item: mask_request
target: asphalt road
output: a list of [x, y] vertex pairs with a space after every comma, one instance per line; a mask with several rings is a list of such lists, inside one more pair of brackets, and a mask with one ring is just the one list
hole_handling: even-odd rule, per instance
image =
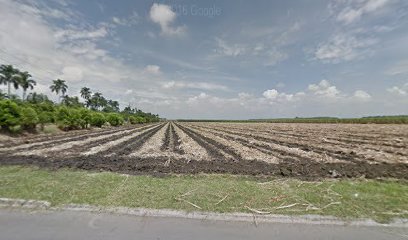
[[357, 239], [361, 240], [388, 239], [408, 239], [408, 229], [404, 228], [364, 227], [326, 225], [263, 223], [256, 226], [252, 223], [242, 222], [206, 221], [175, 218], [161, 218], [125, 216], [103, 213], [75, 212], [71, 211], [49, 211], [31, 212], [23, 210], [0, 209], [0, 238], [9, 240], [18, 239], [36, 239], [43, 240], [50, 239], [54, 240], [63, 239], [85, 239], [89, 240], [96, 239], [167, 239], [187, 240], [214, 239], [300, 239], [304, 240], [311, 239]]

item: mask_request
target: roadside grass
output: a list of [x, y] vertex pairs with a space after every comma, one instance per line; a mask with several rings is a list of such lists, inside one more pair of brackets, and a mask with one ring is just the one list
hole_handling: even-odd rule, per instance
[[238, 212], [282, 214], [298, 215], [311, 214], [330, 215], [349, 220], [356, 218], [371, 218], [379, 222], [387, 222], [395, 218], [408, 218], [408, 182], [400, 180], [376, 180], [356, 179], [326, 180], [311, 182], [288, 178], [273, 178], [263, 179], [244, 176], [222, 175], [174, 175], [162, 177], [144, 176], [130, 176], [121, 174], [105, 172], [93, 172], [66, 170], [51, 171], [34, 167], [12, 166], [0, 166], [0, 197], [45, 200], [50, 202], [55, 206], [71, 203], [114, 207], [119, 206], [136, 208], [173, 209], [192, 211], [206, 211], [226, 213], [231, 212]]

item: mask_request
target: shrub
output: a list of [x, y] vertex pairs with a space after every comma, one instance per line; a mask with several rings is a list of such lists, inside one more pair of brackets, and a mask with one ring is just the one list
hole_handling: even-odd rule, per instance
[[20, 124], [21, 110], [19, 106], [15, 103], [9, 100], [1, 100], [0, 103], [0, 126], [2, 130], [10, 131], [11, 128]]
[[112, 126], [118, 126], [123, 124], [124, 122], [124, 121], [123, 117], [116, 113], [108, 113], [106, 117], [106, 121]]
[[65, 131], [70, 130], [79, 129], [84, 125], [84, 121], [81, 117], [80, 111], [78, 109], [68, 108], [63, 106], [57, 109], [56, 116], [57, 123], [59, 128]]
[[130, 116], [129, 119], [130, 123], [133, 124], [141, 124], [146, 122], [145, 118], [138, 116]]
[[128, 120], [131, 124], [137, 124], [137, 120], [136, 117], [132, 116], [130, 116], [129, 115]]
[[102, 113], [94, 112], [96, 113], [92, 113], [92, 115], [90, 119], [90, 125], [92, 126], [101, 127], [105, 124], [106, 120], [104, 115]]
[[23, 130], [31, 131], [35, 131], [37, 125], [39, 121], [39, 118], [36, 112], [33, 108], [29, 107], [23, 107], [21, 111], [21, 116], [20, 123]]
[[39, 122], [38, 123], [40, 124], [41, 130], [44, 130], [44, 126], [46, 123], [50, 123], [54, 122], [54, 114], [51, 112], [39, 112], [38, 115]]
[[80, 116], [81, 114], [82, 123], [81, 127], [83, 128], [87, 128], [91, 123], [92, 117], [92, 112], [90, 110], [83, 108], [82, 107], [79, 111]]

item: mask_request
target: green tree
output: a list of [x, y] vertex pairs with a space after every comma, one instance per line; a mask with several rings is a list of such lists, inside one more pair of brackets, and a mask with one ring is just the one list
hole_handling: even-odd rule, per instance
[[101, 93], [97, 92], [93, 94], [91, 99], [90, 100], [90, 105], [92, 110], [99, 110], [107, 105], [107, 101], [103, 96]]
[[35, 92], [33, 93], [28, 94], [27, 99], [26, 97], [27, 102], [34, 104], [43, 103], [41, 102], [46, 102], [52, 104], [52, 101], [48, 99], [47, 95], [43, 94], [39, 94]]
[[68, 87], [65, 82], [65, 80], [57, 79], [58, 80], [53, 80], [53, 84], [50, 87], [51, 91], [56, 93], [57, 95], [61, 92], [62, 95], [59, 97], [62, 98], [64, 97], [66, 92], [68, 88]]
[[11, 85], [13, 85], [15, 89], [18, 89], [19, 85], [19, 73], [20, 71], [12, 66], [13, 65], [1, 65], [0, 68], [0, 84], [3, 84], [8, 86], [8, 96], [12, 95], [11, 94]]
[[22, 100], [24, 101], [26, 96], [27, 89], [31, 89], [32, 90], [36, 84], [36, 81], [30, 78], [33, 77], [27, 72], [20, 72], [18, 78], [19, 83], [23, 90]]
[[108, 100], [106, 105], [103, 110], [105, 112], [119, 112], [120, 108], [119, 110], [119, 105], [118, 101], [110, 100]]
[[80, 90], [81, 97], [86, 100], [86, 103], [85, 103], [87, 107], [90, 107], [91, 102], [90, 101], [92, 95], [92, 91], [91, 93], [90, 88], [84, 87]]
[[62, 98], [62, 102], [61, 103], [69, 107], [79, 108], [84, 106], [83, 105], [81, 102], [80, 102], [78, 97], [77, 96], [73, 97], [71, 97], [67, 95], [66, 95]]

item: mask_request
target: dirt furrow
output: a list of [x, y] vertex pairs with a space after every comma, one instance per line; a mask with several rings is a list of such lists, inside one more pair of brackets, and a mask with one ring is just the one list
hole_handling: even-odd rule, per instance
[[114, 132], [124, 130], [131, 129], [135, 126], [119, 126], [121, 127], [116, 127], [105, 129], [95, 129], [75, 130], [71, 132], [67, 132], [56, 134], [43, 134], [26, 137], [22, 137], [16, 138], [4, 143], [0, 149], [7, 147], [8, 148], [25, 145], [28, 146], [34, 146], [42, 143], [44, 144], [52, 142], [62, 141], [68, 139], [76, 138], [80, 139], [89, 136], [93, 136], [101, 134], [106, 134]]
[[110, 156], [126, 156], [142, 147], [149, 138], [150, 138], [157, 132], [165, 126], [165, 124], [160, 124], [160, 125], [143, 132], [140, 134], [127, 140], [104, 151], [102, 153], [106, 154]]
[[140, 135], [158, 126], [159, 125], [155, 124], [153, 125], [147, 126], [140, 128], [136, 129], [136, 132], [132, 132], [131, 134], [127, 134], [115, 140], [109, 141], [104, 142], [88, 148], [86, 151], [82, 151], [81, 154], [82, 155], [86, 156], [98, 154], [104, 155], [114, 151], [117, 148], [128, 141], [132, 141], [130, 140], [136, 138]]
[[183, 131], [175, 124], [173, 124], [176, 137], [178, 144], [176, 144], [177, 148], [179, 148], [185, 155], [187, 157], [190, 159], [199, 160], [209, 160], [209, 156], [206, 150], [203, 146], [199, 144], [192, 138]]
[[123, 138], [133, 134], [137, 132], [140, 132], [144, 130], [149, 129], [153, 127], [158, 124], [148, 124], [150, 125], [145, 125], [133, 128], [131, 131], [116, 135], [109, 138], [102, 139], [97, 141], [95, 141], [68, 149], [67, 154], [74, 154], [72, 155], [78, 154], [82, 154], [87, 152], [95, 148], [95, 149], [108, 143], [111, 143], [115, 141]]
[[91, 137], [95, 137], [104, 135], [108, 135], [114, 133], [120, 132], [129, 130], [126, 128], [124, 129], [120, 128], [118, 129], [112, 129], [108, 131], [98, 132], [93, 133], [93, 132], [86, 134], [82, 134], [78, 136], [67, 137], [61, 138], [56, 137], [58, 138], [56, 140], [52, 139], [46, 141], [40, 142], [36, 142], [24, 144], [19, 145], [11, 147], [0, 148], [0, 152], [7, 151], [14, 151], [19, 150], [28, 151], [33, 149], [44, 148], [49, 148], [69, 142], [74, 141], [78, 141], [90, 138]]
[[254, 148], [266, 154], [269, 158], [273, 156], [280, 161], [285, 161], [288, 157], [293, 159], [310, 161], [339, 162], [339, 160], [333, 158], [326, 155], [321, 155], [316, 153], [310, 152], [306, 152], [300, 149], [296, 148], [291, 148], [284, 146], [268, 142], [260, 141], [254, 138], [243, 137], [237, 134], [233, 134], [220, 131], [208, 128], [201, 127], [201, 131], [207, 131], [213, 134], [226, 139], [230, 141], [237, 141], [246, 146], [250, 148]]
[[[227, 126], [228, 129], [232, 130], [258, 133], [266, 135], [271, 135], [275, 137], [288, 138], [297, 141], [301, 140], [310, 142], [311, 141], [315, 142], [319, 144], [323, 144], [330, 141], [329, 139], [337, 140], [339, 143], [335, 145], [341, 144], [344, 147], [348, 147], [353, 144], [363, 145], [368, 148], [369, 147], [373, 150], [377, 150], [381, 152], [392, 152], [397, 151], [402, 152], [402, 150], [407, 149], [408, 142], [404, 142], [400, 135], [398, 138], [392, 136], [388, 136], [382, 132], [382, 135], [376, 135], [370, 138], [363, 139], [359, 139], [358, 135], [353, 134], [352, 138], [343, 136], [344, 134], [339, 133], [334, 129], [330, 128], [326, 128], [318, 130], [314, 130], [310, 132], [305, 129], [301, 129], [297, 130], [295, 129], [289, 130], [295, 132], [300, 132], [303, 134], [287, 133], [281, 131], [283, 130], [277, 130], [264, 127], [258, 128], [251, 126], [247, 127], [239, 126]], [[222, 125], [220, 126], [214, 125], [214, 127], [223, 127]], [[378, 141], [379, 138], [382, 141]]]
[[50, 147], [45, 148], [41, 146], [41, 148], [32, 150], [25, 150], [21, 152], [16, 153], [15, 155], [46, 155], [52, 153], [58, 154], [61, 155], [66, 155], [72, 153], [66, 150], [70, 150], [69, 149], [74, 147], [88, 145], [86, 144], [97, 142], [101, 140], [108, 140], [108, 142], [111, 138], [119, 135], [128, 134], [134, 131], [135, 130], [123, 130], [121, 131], [112, 133], [89, 137], [83, 140], [82, 139], [78, 140], [72, 140], [74, 141], [69, 140], [61, 144], [54, 145]]
[[294, 141], [292, 142], [287, 142], [280, 139], [276, 139], [269, 136], [265, 137], [266, 136], [261, 136], [257, 134], [240, 132], [226, 130], [224, 129], [217, 128], [212, 130], [233, 134], [236, 134], [243, 137], [250, 138], [267, 143], [272, 143], [288, 149], [299, 150], [306, 152], [313, 152], [332, 157], [332, 159], [336, 159], [346, 161], [354, 162], [358, 162], [355, 156], [355, 152], [348, 152], [348, 150], [343, 152], [338, 149], [334, 149], [332, 153], [330, 150], [315, 146], [310, 145], [305, 143], [304, 145]]
[[[228, 148], [224, 146], [217, 143], [213, 140], [201, 135], [194, 131], [180, 124], [175, 125], [179, 128], [190, 137], [198, 144], [205, 149], [207, 153], [210, 158], [209, 159], [216, 161], [220, 159], [229, 159], [234, 158], [229, 154], [224, 151]], [[236, 160], [240, 158], [240, 156], [236, 156]], [[232, 152], [229, 149], [228, 152]]]
[[173, 156], [171, 157], [176, 157], [176, 154], [174, 152], [170, 152], [169, 149], [162, 147], [165, 145], [169, 146], [169, 141], [165, 138], [169, 138], [170, 127], [170, 123], [168, 123], [164, 126], [145, 142], [145, 144], [138, 149], [129, 154], [129, 156], [135, 156], [143, 158], [148, 157], [159, 157], [164, 156], [168, 157]]
[[237, 137], [236, 135], [232, 136], [224, 133], [220, 133], [216, 131], [211, 131], [211, 130], [195, 126], [195, 127], [189, 126], [193, 129], [198, 131], [205, 136], [216, 140], [216, 141], [229, 146], [233, 148], [243, 159], [248, 160], [255, 160], [264, 161], [270, 163], [277, 163], [283, 157], [275, 152], [266, 150], [255, 146], [254, 143], [250, 144], [249, 141], [246, 141], [241, 138]]

